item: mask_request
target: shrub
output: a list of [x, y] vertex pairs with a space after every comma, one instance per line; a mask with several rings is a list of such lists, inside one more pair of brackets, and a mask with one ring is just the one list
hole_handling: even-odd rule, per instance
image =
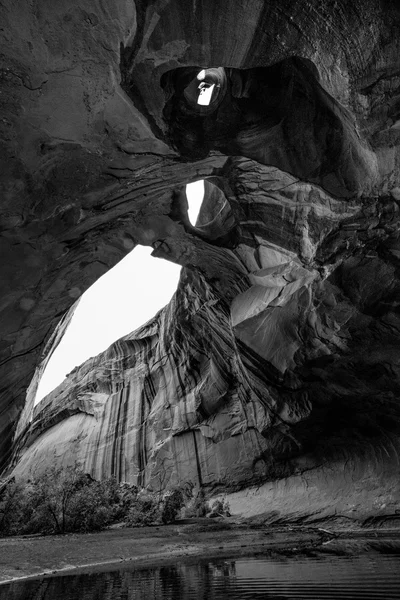
[[113, 510], [102, 485], [98, 482], [95, 482], [90, 485], [78, 489], [71, 498], [69, 509], [67, 516], [66, 531], [78, 531], [82, 532], [97, 531], [102, 529], [113, 521]]
[[178, 514], [192, 493], [192, 487], [173, 488], [161, 497], [160, 493], [139, 493], [137, 487], [127, 484], [120, 484], [113, 478], [99, 482], [88, 475], [77, 464], [64, 468], [52, 467], [23, 485], [11, 481], [0, 488], [0, 535], [32, 534], [39, 533], [43, 534], [98, 531], [112, 523], [124, 521], [127, 526], [139, 526], [170, 523], [176, 520]]
[[154, 497], [149, 495], [142, 497], [138, 497], [134, 503], [131, 506], [125, 520], [126, 526], [145, 526], [159, 524], [161, 521], [160, 502]]
[[160, 499], [159, 494], [155, 494], [145, 493], [137, 496], [136, 500], [132, 502], [130, 509], [125, 521], [128, 526], [146, 526], [158, 524], [168, 524], [174, 522], [178, 514], [185, 503], [185, 491], [181, 488], [177, 487], [165, 493], [164, 497]]
[[63, 533], [77, 531], [89, 531], [101, 529], [111, 521], [112, 511], [106, 487], [83, 472], [78, 465], [62, 468], [52, 467], [39, 476], [32, 480], [26, 491], [26, 500], [27, 510], [31, 511], [30, 520], [24, 532], [33, 533], [39, 532], [48, 533]]
[[211, 511], [208, 516], [212, 517], [223, 516], [230, 516], [230, 509], [229, 504], [225, 499], [224, 501], [220, 500], [215, 500], [211, 506]]
[[61, 468], [50, 468], [24, 485], [13, 482], [9, 484], [3, 492], [0, 501], [0, 534], [5, 535], [43, 533], [63, 533], [77, 531], [92, 531], [101, 529], [114, 519], [114, 511], [118, 498], [113, 490], [113, 483], [96, 481], [82, 471], [79, 466]]
[[204, 490], [200, 489], [195, 498], [189, 503], [185, 509], [185, 515], [187, 518], [200, 517], [205, 517], [209, 510], [208, 504], [206, 500], [205, 501], [205, 497]]
[[167, 524], [175, 521], [178, 514], [184, 505], [185, 501], [183, 490], [180, 488], [174, 488], [170, 493], [166, 495], [162, 504], [161, 515], [161, 519], [163, 524]]
[[0, 499], [0, 535], [12, 535], [18, 533], [18, 523], [23, 519], [23, 486], [16, 484], [13, 480], [3, 487]]

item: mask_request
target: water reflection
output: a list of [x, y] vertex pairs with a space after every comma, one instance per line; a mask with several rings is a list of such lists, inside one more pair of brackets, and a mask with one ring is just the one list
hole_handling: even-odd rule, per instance
[[194, 564], [179, 563], [152, 569], [118, 570], [107, 572], [64, 576], [12, 583], [0, 587], [0, 600], [183, 600], [264, 599], [329, 600], [334, 599], [397, 600], [400, 596], [400, 556], [371, 554], [357, 557], [341, 557], [269, 559], [259, 557], [205, 561]]

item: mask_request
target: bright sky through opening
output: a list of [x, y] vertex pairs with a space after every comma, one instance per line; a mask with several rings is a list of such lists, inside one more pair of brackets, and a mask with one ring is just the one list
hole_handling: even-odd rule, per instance
[[204, 180], [200, 180], [186, 185], [186, 193], [188, 201], [189, 208], [188, 209], [188, 215], [190, 223], [195, 226], [200, 209], [203, 201], [204, 191]]
[[200, 105], [208, 106], [210, 104], [214, 87], [215, 87], [215, 83], [209, 86], [205, 83], [201, 83], [199, 86], [199, 94], [197, 102]]
[[[112, 269], [105, 274], [83, 294], [68, 328], [63, 338], [51, 357], [38, 387], [35, 403], [36, 404], [62, 382], [67, 374], [76, 366], [105, 350], [116, 340], [140, 327], [169, 302], [177, 287], [181, 267], [171, 262], [151, 257], [152, 247], [137, 246]], [[187, 186], [187, 195], [189, 203], [189, 218], [196, 220], [203, 199], [204, 185], [201, 181]]]

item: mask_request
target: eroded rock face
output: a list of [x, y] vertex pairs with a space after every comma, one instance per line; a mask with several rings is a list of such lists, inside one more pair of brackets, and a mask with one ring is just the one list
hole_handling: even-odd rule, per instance
[[243, 155], [262, 163], [276, 166], [302, 179], [322, 184], [327, 191], [337, 196], [343, 197], [370, 193], [376, 180], [377, 170], [377, 158], [356, 133], [354, 119], [320, 84], [313, 64], [303, 59], [291, 58], [269, 67], [242, 70], [221, 68], [206, 70], [210, 84], [216, 85], [212, 100], [208, 106], [199, 106], [197, 99], [200, 67], [183, 68], [165, 73], [162, 82], [167, 98], [164, 116], [169, 125], [169, 137], [183, 156], [194, 158], [206, 157], [211, 149], [217, 149], [226, 154]]
[[[241, 236], [232, 251], [213, 245], [187, 233], [181, 240], [176, 233], [165, 237], [155, 253], [186, 263], [177, 293], [169, 305], [145, 326], [111, 346], [109, 350], [76, 369], [65, 382], [36, 407], [33, 421], [17, 442], [23, 447], [15, 474], [26, 475], [55, 461], [67, 464], [77, 459], [96, 477], [115, 477], [155, 489], [184, 482], [227, 491], [266, 480], [296, 481], [297, 476], [324, 481], [331, 468], [339, 479], [353, 476], [354, 467], [378, 461], [370, 471], [356, 475], [360, 489], [375, 477], [368, 508], [379, 498], [394, 511], [398, 490], [398, 440], [396, 433], [400, 413], [396, 397], [399, 383], [397, 351], [399, 318], [394, 309], [399, 290], [395, 264], [381, 234], [390, 237], [396, 222], [397, 206], [393, 199], [380, 200], [366, 210], [364, 201], [335, 200], [322, 190], [271, 167], [263, 167], [246, 159], [229, 159], [212, 185], [206, 183], [206, 199], [197, 224], [205, 237], [214, 206], [220, 229]], [[297, 512], [319, 512], [325, 503], [318, 495], [312, 500], [304, 485]], [[215, 184], [229, 181], [231, 195], [224, 208], [215, 201]], [[373, 210], [377, 225], [366, 234], [362, 224]], [[354, 491], [351, 510], [369, 511]], [[294, 505], [279, 497], [280, 512]], [[328, 505], [333, 513], [339, 500], [345, 513], [341, 496]], [[385, 486], [380, 482], [382, 465], [385, 469]]]
[[[1, 455], [6, 466], [13, 452], [17, 473], [25, 474], [53, 459], [69, 462], [78, 457], [95, 476], [111, 476], [155, 487], [183, 481], [226, 490], [266, 481], [267, 506], [294, 513], [293, 496], [308, 511], [394, 511], [398, 501], [399, 387], [399, 147], [398, 126], [400, 13], [396, 1], [322, 4], [316, 1], [231, 3], [166, 1], [152, 3], [43, 1], [21, 8], [18, 2], [3, 2], [3, 77], [1, 245], [3, 290], [0, 318], [2, 336]], [[35, 387], [46, 360], [70, 318], [69, 312], [57, 330], [56, 325], [85, 289], [136, 244], [153, 245], [154, 254], [185, 266], [176, 297], [154, 320], [74, 371], [67, 381], [35, 409], [31, 425]], [[205, 202], [196, 228], [188, 222], [184, 190], [187, 182], [207, 177]], [[212, 67], [217, 93], [207, 109], [196, 106], [196, 79], [199, 69]], [[36, 375], [24, 400], [36, 366]]]

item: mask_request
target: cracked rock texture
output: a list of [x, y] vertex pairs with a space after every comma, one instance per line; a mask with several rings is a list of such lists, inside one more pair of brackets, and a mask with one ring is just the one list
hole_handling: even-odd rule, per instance
[[[24, 476], [51, 463], [80, 461], [95, 477], [113, 476], [157, 489], [188, 480], [215, 492], [232, 492], [232, 505], [251, 514], [271, 511], [299, 516], [343, 514], [350, 517], [394, 514], [399, 507], [400, 382], [399, 351], [400, 51], [400, 8], [395, 0], [235, 2], [136, 1], [4, 1], [0, 7], [1, 29], [0, 161], [1, 332], [0, 451], [4, 472]], [[44, 366], [68, 324], [76, 302], [85, 289], [137, 244], [152, 245], [155, 255], [184, 265], [179, 287], [171, 303], [150, 322], [73, 371], [65, 382], [33, 409], [34, 394]], [[195, 228], [188, 223], [185, 184], [204, 177], [206, 197]], [[209, 108], [196, 105], [196, 74], [209, 66], [205, 79], [218, 87]]]

